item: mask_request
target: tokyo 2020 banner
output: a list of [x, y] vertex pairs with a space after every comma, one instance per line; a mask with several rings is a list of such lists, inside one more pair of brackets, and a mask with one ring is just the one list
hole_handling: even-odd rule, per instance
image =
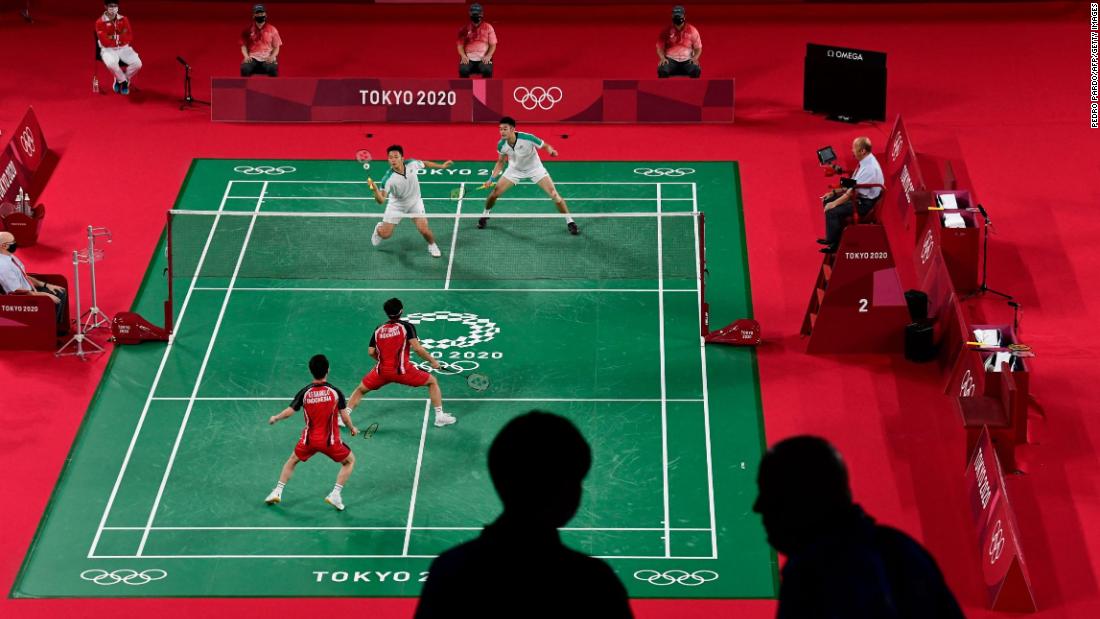
[[212, 119], [216, 121], [249, 122], [496, 122], [503, 116], [511, 116], [522, 122], [674, 123], [733, 123], [735, 80], [654, 80], [538, 79], [460, 80], [455, 79], [287, 78], [270, 79], [214, 78], [212, 82]]

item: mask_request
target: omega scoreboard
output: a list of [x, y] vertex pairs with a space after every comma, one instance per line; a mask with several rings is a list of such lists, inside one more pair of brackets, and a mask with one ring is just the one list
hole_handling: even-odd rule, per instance
[[851, 122], [866, 120], [884, 121], [886, 113], [886, 82], [887, 78], [886, 53], [808, 43], [805, 58], [803, 109], [808, 111], [827, 114], [830, 118]]

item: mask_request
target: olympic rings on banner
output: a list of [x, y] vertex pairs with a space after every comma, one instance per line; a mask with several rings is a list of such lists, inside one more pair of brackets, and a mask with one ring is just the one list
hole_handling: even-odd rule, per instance
[[517, 86], [513, 92], [513, 99], [525, 109], [530, 111], [539, 108], [543, 110], [550, 110], [552, 107], [563, 99], [563, 92], [561, 88], [556, 86], [552, 86], [548, 88], [537, 86], [529, 88], [522, 86]]

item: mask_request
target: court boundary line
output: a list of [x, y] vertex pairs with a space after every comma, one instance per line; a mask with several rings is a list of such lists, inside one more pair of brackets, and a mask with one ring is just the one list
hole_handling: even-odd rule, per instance
[[[706, 453], [709, 511], [711, 530], [712, 558], [718, 560], [717, 529], [714, 484], [712, 447], [709, 411], [709, 386], [708, 382], [705, 338], [701, 334], [699, 340], [701, 368], [702, 393], [705, 447]], [[702, 267], [698, 258], [696, 264], [696, 286], [700, 323], [703, 315], [703, 276]], [[697, 258], [701, 255], [698, 220], [694, 230], [694, 241]], [[696, 184], [692, 183], [692, 213], [698, 213], [697, 194]]]
[[[360, 555], [335, 554], [329, 555], [284, 555], [266, 554], [244, 555], [151, 555], [147, 554], [142, 556], [128, 555], [98, 555], [92, 558], [99, 559], [161, 560], [182, 559], [194, 560], [199, 559], [348, 559], [435, 559], [440, 555], [406, 555], [408, 556], [379, 554], [373, 555], [366, 554]], [[614, 555], [591, 555], [595, 558], [607, 560], [714, 560], [708, 556], [682, 556], [636, 555], [622, 556]]]
[[[717, 558], [716, 533], [713, 496], [713, 469], [710, 443], [708, 395], [706, 389], [705, 350], [702, 352], [703, 398], [671, 399], [667, 397], [667, 379], [665, 375], [664, 342], [664, 327], [663, 296], [664, 292], [693, 292], [701, 296], [701, 291], [697, 282], [695, 289], [665, 289], [663, 283], [663, 241], [661, 233], [662, 218], [658, 217], [658, 289], [619, 289], [599, 288], [565, 289], [558, 288], [548, 289], [513, 288], [497, 289], [472, 288], [466, 289], [437, 288], [419, 289], [406, 289], [411, 290], [433, 291], [442, 290], [446, 291], [517, 292], [560, 292], [564, 293], [597, 292], [658, 292], [659, 302], [662, 388], [662, 399], [579, 398], [535, 398], [513, 399], [471, 398], [450, 398], [455, 400], [482, 401], [551, 401], [602, 402], [660, 402], [662, 406], [662, 430], [663, 470], [665, 481], [664, 499], [666, 516], [663, 528], [591, 529], [585, 530], [649, 530], [666, 532], [665, 539], [666, 551], [665, 556], [639, 556], [635, 557], [621, 556], [610, 556], [605, 558], [624, 559], [698, 559]], [[706, 422], [706, 431], [708, 474], [708, 484], [710, 488], [711, 526], [707, 528], [672, 528], [668, 515], [669, 492], [668, 487], [667, 438], [667, 405], [669, 401], [678, 402], [703, 402]], [[709, 557], [672, 557], [669, 536], [670, 531], [678, 531], [711, 532], [713, 555]], [[228, 179], [222, 205], [219, 206], [219, 211], [223, 211], [225, 201], [232, 199], [253, 199], [258, 201], [256, 210], [251, 214], [254, 225], [260, 206], [265, 199], [292, 199], [288, 197], [264, 197], [268, 183], [307, 182], [305, 181], [269, 181]], [[563, 184], [636, 185], [655, 185], [658, 196], [656, 199], [658, 216], [662, 211], [662, 200], [690, 200], [694, 203], [691, 214], [697, 214], [696, 182], [671, 182], [667, 183], [655, 182], [645, 183], [641, 182], [627, 183], [558, 183]], [[387, 288], [374, 289], [362, 288], [333, 289], [329, 288], [234, 288], [235, 273], [228, 287], [200, 287], [192, 285], [185, 300], [185, 305], [194, 290], [215, 290], [227, 292], [226, 301], [233, 291], [318, 291], [329, 292], [335, 290], [361, 291], [382, 290], [404, 290]], [[422, 527], [412, 527], [411, 520], [415, 502], [415, 487], [414, 495], [410, 505], [410, 519], [406, 527], [406, 548], [401, 556], [391, 555], [316, 555], [317, 558], [367, 557], [376, 556], [380, 558], [416, 558], [420, 555], [407, 555], [408, 535], [412, 530], [431, 529]], [[260, 197], [230, 196], [234, 183], [247, 182], [263, 183]], [[690, 185], [692, 189], [692, 198], [662, 198], [661, 184], [676, 185]], [[291, 557], [311, 558], [315, 555], [211, 555], [212, 558], [242, 558]], [[176, 398], [155, 396], [149, 398], [146, 404], [146, 411], [151, 401], [164, 400], [182, 400], [195, 401], [214, 400], [222, 398]], [[147, 526], [139, 529], [146, 532], [142, 539], [143, 548], [149, 530], [164, 530], [164, 528], [151, 526], [156, 510], [155, 504]], [[125, 529], [120, 527], [108, 527], [103, 526], [110, 512], [109, 507], [104, 514], [104, 518], [97, 532], [97, 539], [103, 530], [120, 530]], [[138, 554], [133, 556], [125, 555], [117, 558], [161, 558], [157, 555], [143, 555], [140, 547]], [[209, 243], [213, 236], [219, 218], [215, 217], [204, 253], [209, 247]], [[201, 558], [201, 555], [166, 555], [162, 558]], [[158, 493], [158, 503], [163, 490], [163, 483], [167, 479], [171, 466], [171, 457], [165, 474], [161, 489]], [[378, 400], [420, 400], [424, 398], [374, 398]], [[248, 240], [252, 229], [250, 224], [249, 232], [242, 247], [242, 256], [246, 252]], [[115, 558], [107, 555], [98, 555], [93, 557], [94, 546], [88, 558]], [[282, 400], [286, 398], [223, 398], [227, 399], [249, 399]], [[445, 181], [434, 183], [428, 181], [423, 184], [455, 184], [455, 181]], [[624, 198], [621, 200], [648, 201], [652, 198]], [[162, 359], [161, 369], [167, 364], [168, 349]], [[194, 391], [197, 392], [203, 371], [200, 367], [200, 377], [196, 382]], [[698, 252], [698, 227], [694, 228], [696, 247]], [[216, 324], [215, 335], [211, 337], [210, 348], [212, 348], [218, 328]], [[122, 478], [122, 470], [116, 481], [116, 490]], [[218, 319], [219, 324], [224, 314], [226, 302]], [[140, 430], [138, 430], [132, 440], [132, 446], [136, 441]], [[186, 422], [186, 415], [180, 433], [182, 435]], [[470, 527], [469, 530], [480, 530], [480, 527]], [[333, 181], [312, 181], [318, 183], [328, 183]], [[344, 199], [325, 197], [321, 199]], [[697, 264], [696, 269], [698, 278], [699, 268]], [[533, 198], [530, 200], [542, 200], [542, 198]], [[184, 317], [181, 310], [180, 321]], [[172, 457], [176, 456], [174, 447]], [[151, 389], [150, 396], [156, 390]], [[426, 408], [430, 409], [430, 400]], [[426, 410], [425, 420], [429, 412]], [[178, 435], [176, 448], [180, 438]], [[466, 530], [466, 528], [460, 528], [456, 530]], [[459, 221], [456, 217], [456, 227]], [[241, 261], [239, 257], [238, 270]], [[425, 557], [430, 558], [435, 555]]]
[[258, 197], [249, 227], [245, 235], [235, 268], [210, 337], [205, 354], [197, 375], [188, 405], [185, 411], [159, 487], [143, 534], [136, 552], [136, 556], [141, 556], [146, 544], [169, 478], [191, 413], [194, 407], [195, 400], [215, 344], [233, 291], [233, 287], [247, 251], [253, 229], [264, 200], [267, 187], [265, 182]]
[[405, 531], [405, 536], [403, 545], [402, 556], [408, 556], [408, 551], [411, 540], [416, 503], [426, 440], [431, 403], [430, 399], [425, 399], [425, 408], [413, 482]]
[[[452, 233], [452, 238], [447, 268], [444, 285], [444, 290], [448, 290], [450, 287], [454, 259], [461, 218], [456, 216]], [[465, 182], [461, 182], [459, 189], [459, 199], [457, 200], [456, 215], [461, 215], [463, 201], [465, 198]]]
[[[400, 288], [378, 287], [335, 287], [331, 288], [319, 287], [234, 287], [235, 292], [293, 291], [318, 292], [492, 292], [515, 292], [564, 293], [577, 294], [587, 292], [655, 293], [658, 289], [642, 288], [618, 289], [608, 288], [457, 288]], [[663, 292], [698, 293], [697, 288], [666, 288]], [[196, 287], [195, 290], [206, 291], [225, 291], [227, 287]]]
[[[164, 526], [151, 528], [155, 531], [259, 531], [279, 530], [304, 531], [326, 530], [403, 531], [408, 530], [408, 526], [349, 526], [345, 527], [327, 526], [296, 527], [284, 526], [262, 527], [226, 526]], [[660, 532], [666, 530], [662, 527], [558, 527], [559, 531], [585, 532], [589, 531], [628, 532]], [[481, 531], [484, 527], [480, 526], [472, 527], [466, 527], [412, 526], [411, 530], [422, 531]], [[671, 531], [682, 532], [710, 532], [710, 527], [672, 527]], [[104, 528], [104, 530], [133, 531], [142, 531], [145, 527], [137, 526], [131, 527], [113, 526]]]
[[[448, 397], [447, 401], [517, 402], [583, 402], [590, 403], [594, 402], [613, 403], [660, 403], [662, 398], [555, 398], [551, 397], [543, 398], [503, 398], [481, 397]], [[284, 401], [288, 402], [293, 399], [293, 394], [285, 397], [263, 396], [202, 396], [193, 398], [196, 401]], [[371, 396], [370, 401], [423, 401], [423, 397], [375, 397]], [[704, 398], [665, 398], [663, 401], [681, 403], [702, 403]], [[191, 398], [180, 396], [158, 396], [153, 398], [154, 401], [187, 401]]]
[[[185, 316], [200, 273], [216, 230], [221, 217], [215, 216], [187, 293], [175, 322], [175, 327], [167, 343], [159, 365], [121, 465], [108, 499], [86, 558], [96, 558], [95, 552], [103, 531], [112, 509], [120, 487], [148, 413], [165, 366], [175, 343], [175, 337]], [[232, 190], [233, 180], [228, 180], [217, 212], [223, 211], [227, 199]]]
[[671, 556], [671, 533], [669, 529], [671, 524], [670, 503], [668, 440], [667, 397], [664, 294], [663, 279], [663, 234], [661, 213], [662, 209], [662, 187], [659, 182], [656, 186], [656, 208], [658, 216], [656, 220], [658, 305], [659, 335], [659, 363], [661, 402], [661, 434], [663, 497], [664, 535], [665, 556]]

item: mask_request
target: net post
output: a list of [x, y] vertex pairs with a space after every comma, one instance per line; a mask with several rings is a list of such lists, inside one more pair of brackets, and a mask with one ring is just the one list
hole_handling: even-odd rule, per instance
[[168, 299], [164, 302], [165, 330], [170, 335], [173, 331], [173, 262], [172, 239], [172, 228], [173, 214], [170, 209], [166, 214], [167, 219], [166, 226], [166, 247], [167, 277]]
[[701, 302], [700, 304], [701, 312], [700, 320], [701, 330], [701, 336], [706, 337], [710, 331], [709, 326], [709, 306], [705, 292], [706, 273], [705, 242], [705, 214], [699, 210], [697, 220], [699, 244], [698, 252], [699, 268], [699, 282]]

